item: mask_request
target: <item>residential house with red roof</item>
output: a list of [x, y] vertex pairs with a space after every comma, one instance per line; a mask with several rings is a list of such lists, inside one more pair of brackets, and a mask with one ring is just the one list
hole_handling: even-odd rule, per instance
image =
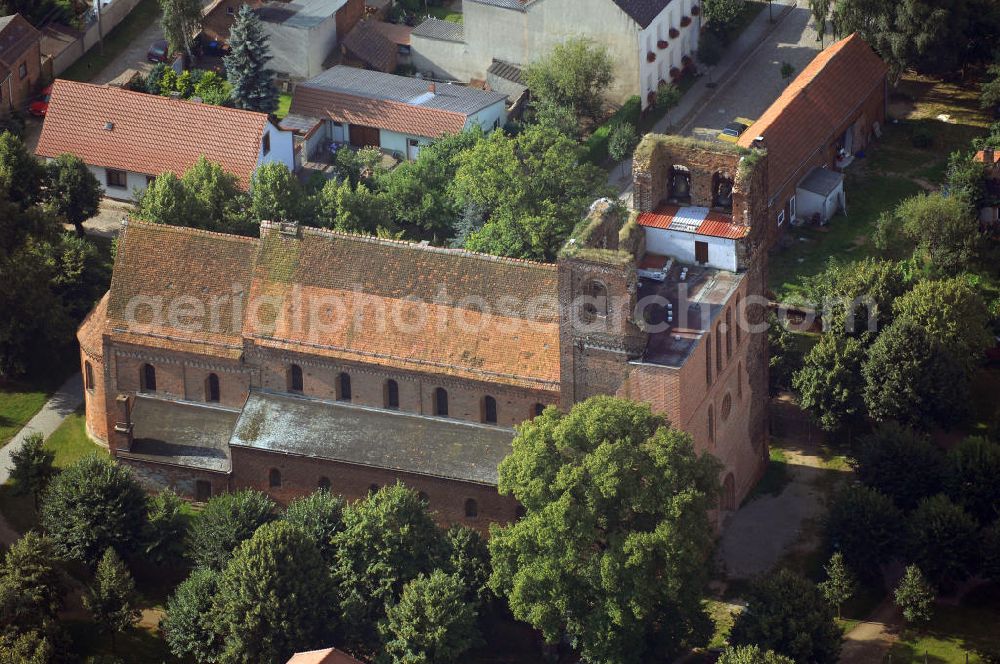
[[40, 46], [42, 34], [18, 13], [0, 18], [0, 113], [24, 110], [37, 88], [42, 75]]
[[276, 126], [266, 114], [142, 93], [112, 86], [101, 86], [58, 79], [54, 84], [48, 110], [36, 150], [37, 156], [50, 159], [66, 152], [80, 157], [96, 176], [108, 197], [129, 200], [159, 174], [169, 171], [180, 177], [203, 156], [238, 177], [242, 186], [248, 189], [258, 166], [277, 161], [295, 170], [293, 134]]
[[506, 95], [458, 85], [436, 84], [413, 78], [344, 66], [335, 66], [322, 74], [295, 86], [289, 115], [301, 124], [319, 124], [321, 131], [310, 133], [314, 141], [309, 148], [309, 155], [326, 143], [349, 144], [356, 147], [375, 146], [406, 159], [415, 159], [421, 147], [446, 134], [454, 134], [475, 126], [489, 132], [506, 124]]
[[463, 20], [460, 24], [429, 17], [410, 33], [413, 63], [417, 70], [439, 78], [464, 81], [488, 79], [488, 70], [496, 59], [522, 68], [571, 37], [588, 37], [607, 49], [614, 67], [609, 97], [619, 103], [632, 96], [640, 96], [643, 109], [653, 103], [659, 85], [679, 79], [684, 70], [693, 66], [702, 23], [701, 0], [468, 0], [462, 4]]
[[334, 648], [328, 648], [319, 650], [300, 652], [293, 655], [286, 664], [362, 664], [360, 661]]
[[779, 98], [739, 137], [738, 144], [744, 148], [757, 147], [768, 150], [768, 199], [771, 219], [778, 228], [797, 220], [824, 222], [847, 205], [842, 172], [879, 134], [881, 124], [885, 122], [887, 106], [887, 66], [860, 36], [853, 34], [826, 48], [791, 82]]

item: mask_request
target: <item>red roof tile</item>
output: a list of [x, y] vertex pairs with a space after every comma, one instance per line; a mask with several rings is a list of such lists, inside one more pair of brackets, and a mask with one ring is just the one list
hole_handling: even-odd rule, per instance
[[[76, 154], [87, 164], [154, 175], [170, 171], [180, 176], [193, 165], [201, 155], [239, 177], [244, 186], [248, 186], [257, 164], [261, 141], [268, 118], [266, 114], [180, 100], [121, 89], [57, 79], [54, 85], [48, 110], [36, 152], [39, 156], [53, 158], [63, 153]], [[112, 123], [112, 129], [106, 129], [106, 123]]]
[[290, 109], [290, 113], [314, 117], [328, 117], [333, 121], [378, 128], [405, 134], [423, 136], [429, 138], [438, 138], [445, 134], [459, 133], [464, 129], [467, 118], [463, 113], [419, 106], [393, 100], [375, 99], [311, 87], [305, 84], [301, 84], [296, 87]]
[[[974, 161], [985, 163], [986, 162], [985, 153], [982, 149], [975, 154]], [[1000, 150], [993, 150], [993, 164], [1000, 163]]]
[[333, 648], [296, 653], [291, 657], [286, 664], [361, 664], [360, 661]]
[[853, 34], [829, 46], [816, 56], [754, 124], [741, 135], [738, 145], [750, 148], [757, 136], [762, 136], [768, 153], [769, 196], [777, 195], [798, 172], [812, 155], [829, 144], [837, 131], [857, 109], [859, 103], [878, 86], [884, 86], [888, 67], [859, 35]]
[[[686, 217], [700, 217], [700, 224], [693, 230], [677, 228], [672, 229], [708, 236], [729, 239], [741, 239], [749, 233], [750, 227], [733, 223], [731, 215], [709, 210], [705, 208], [685, 207]], [[681, 208], [675, 205], [662, 205], [654, 211], [641, 213], [636, 221], [641, 226], [664, 229], [671, 229], [677, 215]]]

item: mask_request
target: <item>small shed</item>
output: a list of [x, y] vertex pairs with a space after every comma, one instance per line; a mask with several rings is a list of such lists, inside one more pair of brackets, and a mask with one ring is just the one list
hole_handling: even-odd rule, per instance
[[812, 220], [818, 215], [819, 223], [825, 223], [840, 210], [846, 208], [843, 184], [844, 179], [843, 174], [820, 167], [815, 167], [798, 185], [796, 191], [796, 217], [805, 220]]

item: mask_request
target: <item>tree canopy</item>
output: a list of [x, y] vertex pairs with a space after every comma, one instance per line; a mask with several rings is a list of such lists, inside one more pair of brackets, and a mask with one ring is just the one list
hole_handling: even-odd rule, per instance
[[861, 578], [868, 581], [881, 579], [881, 565], [891, 562], [900, 551], [904, 537], [903, 514], [888, 497], [874, 489], [861, 485], [850, 485], [843, 488], [834, 496], [825, 520], [825, 534], [830, 547], [841, 552], [847, 565]]
[[597, 123], [603, 115], [606, 91], [614, 80], [613, 63], [606, 47], [583, 37], [572, 37], [555, 46], [552, 51], [531, 63], [525, 69], [524, 74], [527, 85], [538, 102], [571, 109], [579, 117], [585, 117]]
[[327, 567], [311, 538], [298, 527], [282, 520], [262, 525], [252, 536], [237, 547], [218, 580], [218, 593], [215, 604], [216, 623], [224, 641], [220, 661], [268, 664], [283, 664], [296, 651], [315, 649], [318, 644], [325, 644], [336, 627], [334, 592]]
[[193, 521], [188, 540], [189, 557], [194, 564], [200, 567], [222, 570], [237, 545], [250, 538], [259, 527], [274, 518], [275, 504], [268, 496], [258, 491], [250, 489], [213, 496]]
[[110, 459], [95, 453], [87, 456], [65, 469], [52, 480], [43, 500], [40, 516], [41, 523], [50, 536], [59, 555], [79, 561], [93, 568], [109, 547], [125, 554], [134, 550], [140, 542], [146, 516], [147, 497], [130, 472]]
[[942, 491], [945, 475], [944, 456], [932, 443], [928, 436], [892, 422], [887, 422], [876, 426], [872, 433], [861, 439], [854, 454], [853, 465], [860, 480], [865, 484], [890, 497], [897, 506], [907, 510], [914, 509], [921, 499]]
[[566, 634], [587, 660], [607, 662], [637, 662], [654, 652], [664, 656], [705, 637], [706, 618], [699, 600], [713, 536], [706, 512], [717, 504], [719, 464], [709, 456], [696, 454], [691, 438], [651, 412], [648, 406], [610, 397], [594, 397], [574, 406], [568, 414], [550, 408], [518, 429], [511, 454], [499, 465], [499, 491], [514, 496], [526, 510], [524, 517], [509, 526], [493, 528], [489, 546], [493, 561], [492, 589], [507, 597], [514, 616], [533, 625], [552, 643]]
[[747, 608], [736, 617], [729, 640], [735, 645], [755, 645], [789, 657], [797, 662], [814, 662], [818, 664], [833, 664], [838, 661], [841, 646], [842, 632], [834, 620], [833, 609], [813, 583], [787, 570], [783, 569], [755, 582], [747, 595]]
[[884, 213], [878, 221], [873, 240], [876, 247], [885, 252], [912, 251], [914, 259], [930, 273], [951, 276], [969, 267], [977, 256], [979, 242], [978, 221], [963, 197], [954, 197], [936, 193], [918, 195], [904, 200], [891, 212]]
[[[261, 112], [274, 112], [278, 106], [278, 93], [274, 83], [274, 72], [266, 66], [271, 59], [269, 39], [264, 31], [261, 19], [247, 4], [241, 4], [229, 34], [230, 53], [224, 57], [224, 64], [228, 81], [232, 88], [231, 96], [235, 105], [239, 108]], [[182, 0], [192, 2], [198, 0]]]
[[162, 13], [161, 20], [162, 30], [171, 50], [175, 51], [183, 49], [189, 57], [193, 57], [192, 45], [194, 37], [200, 30], [202, 19], [202, 5], [200, 0], [159, 0], [160, 9]]
[[800, 397], [800, 406], [809, 412], [825, 431], [835, 431], [863, 417], [864, 411], [863, 389], [864, 383], [861, 371], [866, 355], [865, 346], [857, 339], [827, 333], [804, 357], [803, 366], [794, 374], [792, 383], [793, 387]]
[[97, 214], [103, 194], [100, 183], [82, 160], [74, 155], [62, 154], [47, 165], [47, 204], [54, 213], [74, 225], [78, 236], [84, 236], [83, 222]]
[[942, 493], [921, 501], [915, 510], [908, 515], [908, 554], [932, 582], [941, 587], [949, 587], [964, 580], [975, 573], [978, 561], [977, 532], [978, 526], [975, 520], [960, 506], [952, 502]]

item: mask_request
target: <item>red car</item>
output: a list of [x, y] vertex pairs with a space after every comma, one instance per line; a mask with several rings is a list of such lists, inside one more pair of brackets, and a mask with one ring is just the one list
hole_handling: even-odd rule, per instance
[[44, 117], [47, 113], [52, 91], [52, 85], [46, 87], [42, 90], [41, 97], [30, 104], [27, 111], [32, 115], [38, 117]]

